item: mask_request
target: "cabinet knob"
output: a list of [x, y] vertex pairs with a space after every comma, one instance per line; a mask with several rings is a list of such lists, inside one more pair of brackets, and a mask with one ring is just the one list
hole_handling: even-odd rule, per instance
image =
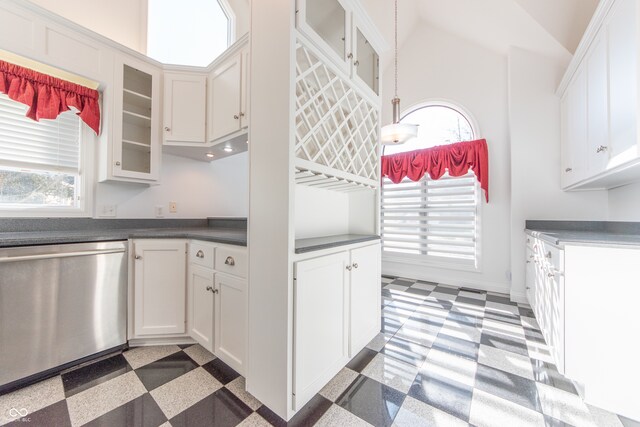
[[165, 126], [164, 129], [165, 131], [169, 132], [171, 129], [170, 128]]
[[135, 255], [134, 259], [135, 258], [137, 260], [141, 260], [142, 258], [143, 257], [139, 255]]
[[347, 56], [348, 59], [352, 59], [353, 57], [353, 53], [349, 53]]
[[526, 290], [530, 290], [531, 288], [530, 287], [526, 287]]
[[555, 277], [555, 273], [551, 272], [549, 272], [548, 274], [547, 272], [547, 277], [551, 278]]
[[526, 263], [528, 264], [532, 261], [529, 260], [527, 260]]
[[207, 286], [206, 289], [206, 291], [210, 291], [213, 292], [214, 290], [212, 286]]
[[116, 166], [120, 166], [121, 164], [121, 162], [120, 161], [116, 161], [115, 164]]
[[609, 147], [601, 145], [597, 147], [596, 152], [597, 153], [605, 152], [608, 148]]
[[546, 258], [550, 259], [552, 258], [552, 254], [550, 250], [545, 256]]
[[359, 67], [359, 60], [354, 61], [353, 65], [357, 67], [358, 65]]
[[353, 268], [357, 269], [358, 268], [358, 264], [357, 263], [353, 263]]
[[351, 266], [353, 265], [350, 265], [346, 266], [346, 269], [349, 271], [351, 271], [353, 267]]
[[233, 257], [229, 256], [228, 256], [225, 261], [225, 265], [233, 266], [235, 265], [235, 261]]
[[566, 168], [565, 171], [567, 173], [572, 172], [572, 168]]
[[196, 252], [196, 257], [200, 258], [204, 258], [204, 254], [202, 250], [198, 250], [197, 254]]
[[236, 120], [240, 119], [239, 118], [239, 114], [238, 116], [237, 114], [232, 117]]
[[245, 115], [245, 113], [244, 112], [240, 112], [239, 116], [242, 117], [246, 116]]
[[213, 291], [211, 291], [215, 294], [218, 294], [219, 293], [219, 289], [213, 289]]

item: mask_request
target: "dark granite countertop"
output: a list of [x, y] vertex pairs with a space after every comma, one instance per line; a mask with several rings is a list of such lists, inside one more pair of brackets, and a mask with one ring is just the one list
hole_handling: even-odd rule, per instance
[[7, 247], [102, 241], [125, 240], [132, 238], [175, 238], [194, 239], [241, 246], [247, 246], [246, 220], [236, 226], [209, 220], [119, 220], [66, 219], [62, 220], [50, 219], [48, 225], [29, 220], [23, 220], [18, 224], [18, 220], [13, 220], [14, 224], [3, 223], [0, 229], [0, 247]]
[[295, 253], [299, 254], [304, 253], [352, 244], [375, 240], [379, 240], [381, 236], [375, 235], [349, 234], [344, 234], [342, 235], [326, 236], [314, 238], [296, 239], [295, 243]]
[[526, 226], [526, 232], [531, 235], [557, 246], [562, 246], [566, 244], [605, 245], [621, 245], [640, 246], [640, 223], [630, 222], [581, 221], [527, 221]]

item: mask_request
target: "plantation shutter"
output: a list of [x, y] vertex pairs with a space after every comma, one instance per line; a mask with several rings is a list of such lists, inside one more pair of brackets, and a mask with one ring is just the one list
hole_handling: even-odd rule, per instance
[[43, 119], [37, 122], [24, 116], [28, 107], [10, 99], [5, 94], [0, 94], [0, 166], [56, 172], [78, 173], [80, 160], [80, 145], [81, 123], [80, 119], [73, 110], [62, 113], [54, 120]]
[[384, 255], [437, 261], [476, 267], [478, 256], [478, 211], [480, 192], [475, 174], [471, 172], [464, 176], [453, 178], [446, 175], [438, 180], [431, 180], [426, 174], [418, 183], [405, 178], [396, 185], [387, 178], [383, 179], [381, 202], [382, 243]]

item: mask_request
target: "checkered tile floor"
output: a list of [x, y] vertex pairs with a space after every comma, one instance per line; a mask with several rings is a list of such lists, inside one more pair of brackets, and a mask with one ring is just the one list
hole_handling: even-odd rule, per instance
[[[529, 306], [513, 303], [504, 295], [399, 278], [382, 278], [382, 332], [287, 424], [298, 426], [536, 426], [640, 426], [635, 422], [587, 405], [579, 398], [572, 384], [558, 373], [551, 359]], [[244, 378], [198, 345], [136, 348], [0, 397], [0, 424], [39, 426], [285, 426], [285, 422], [245, 391]], [[22, 421], [10, 415], [10, 408], [27, 409], [28, 415]]]

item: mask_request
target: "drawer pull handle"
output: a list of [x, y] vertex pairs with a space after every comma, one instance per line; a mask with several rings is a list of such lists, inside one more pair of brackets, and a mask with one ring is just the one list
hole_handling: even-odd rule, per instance
[[233, 266], [235, 265], [235, 261], [233, 257], [229, 256], [228, 256], [225, 261], [225, 265]]
[[202, 250], [198, 250], [197, 254], [196, 252], [196, 257], [200, 258], [204, 258], [204, 252]]

